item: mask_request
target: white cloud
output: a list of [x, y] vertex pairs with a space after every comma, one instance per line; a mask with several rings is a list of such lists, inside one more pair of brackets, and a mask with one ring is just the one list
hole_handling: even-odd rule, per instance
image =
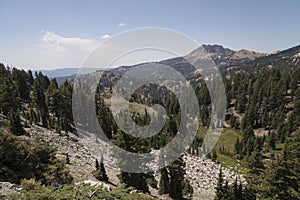
[[[101, 43], [101, 39], [100, 37], [96, 40], [88, 38], [70, 37], [62, 36], [50, 31], [46, 31], [39, 39], [39, 44], [31, 51], [27, 51], [20, 55], [20, 56], [17, 60], [15, 55], [13, 55], [13, 59], [4, 61], [8, 63], [13, 63], [20, 66], [25, 66], [32, 69], [50, 69], [66, 67], [82, 67], [80, 66], [101, 68], [112, 67], [116, 67], [122, 65], [128, 65], [151, 61], [156, 61], [168, 58], [171, 56], [166, 55], [159, 51], [152, 52], [143, 50], [127, 54], [117, 59], [112, 62], [111, 58], [113, 58], [117, 55], [123, 55], [137, 45], [142, 38], [137, 38], [137, 40], [123, 42], [125, 41], [123, 40], [112, 43], [103, 43], [97, 47], [97, 45]], [[110, 38], [110, 34], [106, 34], [101, 37], [105, 39]], [[100, 52], [103, 56], [99, 57]]]
[[51, 48], [59, 52], [63, 53], [69, 50], [86, 51], [91, 51], [98, 43], [99, 42], [89, 39], [84, 39], [76, 37], [64, 37], [56, 34], [50, 31], [46, 31], [42, 38], [41, 39], [42, 43], [41, 45], [42, 47]]
[[40, 68], [46, 68], [71, 67], [79, 67], [86, 57], [100, 42], [96, 40], [76, 37], [68, 37], [62, 36], [50, 31], [46, 31], [42, 36], [36, 50], [34, 59], [32, 58], [31, 63], [36, 66], [40, 66]]
[[125, 23], [119, 23], [118, 26], [120, 27], [124, 27], [125, 25]]
[[104, 34], [104, 35], [100, 37], [103, 39], [109, 39], [111, 36], [108, 34]]

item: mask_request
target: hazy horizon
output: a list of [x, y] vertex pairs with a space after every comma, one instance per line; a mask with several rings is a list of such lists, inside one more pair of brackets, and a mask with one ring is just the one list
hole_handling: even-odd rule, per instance
[[[25, 68], [21, 66], [16, 66], [5, 63], [0, 61], [0, 63], [2, 63], [10, 67], [14, 67], [20, 69], [36, 71], [52, 71], [65, 69], [76, 70], [77, 70], [83, 67], [82, 66], [72, 67], [74, 66], [69, 66], [55, 67], [55, 66], [48, 68], [50, 67], [41, 66], [43, 67], [37, 68]], [[110, 68], [102, 67], [91, 66], [89, 67], [84, 67], [85, 69], [90, 70], [101, 70], [117, 68], [123, 66], [129, 66], [143, 63], [152, 62], [159, 62], [168, 59], [174, 58], [177, 56], [171, 56], [167, 57], [164, 57], [160, 59], [152, 59], [147, 61], [143, 61], [143, 60], [132, 63], [122, 64]], [[296, 44], [292, 46], [284, 49], [282, 49], [276, 50], [272, 52], [258, 52], [261, 53], [265, 53], [270, 54], [285, 50], [296, 46], [300, 45], [300, 44]], [[230, 49], [236, 51], [245, 50], [254, 51], [251, 49], [234, 49], [228, 48]], [[202, 44], [205, 45], [220, 45], [218, 44]], [[224, 46], [222, 47], [227, 48], [229, 47]]]

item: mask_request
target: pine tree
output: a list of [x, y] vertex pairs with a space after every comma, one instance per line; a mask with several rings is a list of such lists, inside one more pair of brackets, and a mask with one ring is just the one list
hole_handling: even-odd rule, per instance
[[254, 149], [255, 136], [254, 133], [253, 129], [250, 125], [245, 128], [244, 133], [242, 140], [242, 148], [243, 146], [242, 152], [244, 156], [250, 156]]
[[263, 137], [255, 137], [254, 147], [254, 151], [256, 151], [260, 152], [263, 148], [263, 146], [265, 138]]
[[222, 169], [220, 169], [218, 180], [216, 189], [216, 193], [215, 200], [223, 200], [224, 198], [224, 192], [223, 183], [224, 181], [223, 176]]
[[300, 87], [298, 86], [297, 90], [295, 92], [294, 107], [294, 111], [293, 111], [296, 117], [295, 123], [296, 122], [299, 127], [300, 123]]
[[23, 129], [23, 125], [21, 124], [21, 120], [19, 114], [13, 111], [10, 113], [9, 120], [10, 122], [9, 127], [11, 132], [15, 135], [22, 135], [26, 134], [25, 130]]
[[0, 112], [2, 112], [5, 116], [9, 116], [11, 110], [15, 111], [19, 110], [21, 106], [18, 95], [17, 95], [15, 86], [10, 78], [4, 77], [0, 77], [4, 80], [1, 80], [0, 85]]
[[300, 145], [299, 147], [300, 139], [300, 135], [296, 134], [291, 138], [286, 141], [282, 156], [276, 161], [272, 164], [270, 168], [266, 169], [263, 177], [265, 182], [264, 181], [264, 186], [266, 189], [262, 191], [262, 197], [266, 199], [270, 198], [287, 200], [290, 199], [300, 199], [300, 190], [299, 192], [300, 184], [300, 170], [299, 172], [300, 166]]
[[170, 193], [169, 192], [169, 184], [170, 184], [168, 172], [166, 168], [162, 168], [160, 171], [160, 175], [161, 175], [159, 183], [159, 194], [161, 195]]
[[30, 99], [30, 94], [29, 96], [30, 90], [29, 92], [30, 88], [28, 81], [28, 77], [27, 73], [23, 70], [19, 70], [15, 68], [13, 68], [12, 71], [12, 79], [13, 79], [16, 86], [16, 90], [18, 94], [18, 96], [22, 99], [26, 101], [29, 101]]
[[101, 158], [101, 160], [100, 165], [97, 159], [96, 160], [96, 165], [95, 163], [96, 170], [94, 172], [94, 176], [97, 180], [101, 181], [108, 182], [108, 180], [109, 180], [107, 175], [106, 172], [103, 162], [103, 158]]
[[215, 150], [213, 150], [212, 157], [212, 161], [216, 162], [217, 160], [217, 154]]
[[239, 137], [238, 137], [235, 144], [235, 152], [236, 154], [240, 154], [240, 141]]
[[255, 125], [254, 122], [256, 119], [255, 110], [253, 105], [252, 104], [248, 105], [248, 108], [242, 121], [242, 122], [241, 126], [244, 131], [247, 126], [251, 126], [253, 127]]
[[99, 170], [100, 166], [99, 167], [99, 162], [96, 158], [95, 162], [95, 166], [96, 170]]
[[191, 198], [193, 196], [193, 192], [194, 192], [193, 188], [188, 179], [186, 179], [184, 180], [183, 189], [183, 194], [188, 197]]
[[60, 117], [60, 115], [62, 112], [62, 104], [64, 103], [60, 101], [62, 101], [62, 97], [60, 92], [58, 88], [58, 83], [57, 85], [56, 79], [52, 79], [49, 86], [47, 90], [46, 96], [46, 100], [47, 106], [49, 110], [49, 112], [53, 113], [55, 117]]
[[182, 199], [183, 195], [183, 187], [185, 171], [185, 164], [181, 156], [180, 158], [179, 158], [175, 161], [169, 166], [168, 167], [170, 174], [170, 184], [169, 193], [172, 198], [177, 199]]
[[70, 160], [69, 155], [67, 152], [66, 159], [66, 164], [70, 164]]
[[240, 182], [238, 186], [238, 190], [235, 195], [236, 196], [236, 200], [243, 199], [243, 192], [244, 192], [242, 183]]
[[147, 184], [146, 177], [146, 175], [141, 173], [130, 173], [121, 171], [121, 172], [118, 176], [119, 179], [122, 184], [123, 182], [126, 186], [127, 187], [133, 187], [138, 190], [140, 190], [144, 192], [149, 192], [149, 188]]
[[46, 105], [45, 96], [43, 88], [41, 87], [41, 83], [39, 83], [38, 79], [35, 79], [33, 87], [33, 99], [37, 108], [38, 108], [42, 123], [43, 128], [48, 126], [47, 119], [48, 121], [48, 109]]
[[250, 168], [250, 172], [256, 175], [259, 175], [262, 171], [264, 169], [264, 165], [263, 161], [262, 154], [261, 152], [255, 152], [257, 151], [253, 152], [251, 156], [247, 159], [249, 170]]
[[231, 195], [232, 200], [239, 200], [238, 195], [238, 185], [237, 178], [236, 178], [234, 183], [232, 187], [232, 197]]
[[226, 200], [231, 200], [232, 196], [231, 192], [231, 188], [229, 187], [229, 183], [226, 179], [225, 184], [223, 187], [223, 199]]
[[268, 147], [272, 149], [273, 150], [275, 150], [276, 146], [276, 136], [274, 131], [272, 131], [268, 139]]
[[[72, 103], [72, 99], [73, 87], [70, 82], [66, 81], [59, 89], [60, 91], [60, 95], [62, 98], [60, 101], [59, 105], [59, 109], [61, 118], [62, 128], [65, 132], [67, 132], [71, 129], [70, 124], [74, 123], [73, 122]], [[93, 112], [91, 111], [87, 111], [87, 113]], [[96, 120], [92, 122], [95, 123], [96, 121]]]
[[236, 117], [233, 115], [231, 115], [230, 120], [230, 127], [237, 129], [239, 128], [239, 122], [237, 118], [238, 117]]
[[27, 80], [30, 86], [33, 85], [34, 81], [33, 75], [31, 70], [28, 70], [27, 75]]
[[241, 199], [246, 200], [256, 200], [257, 199], [255, 193], [255, 191], [254, 190], [249, 188], [250, 187], [246, 187], [243, 193], [243, 198]]

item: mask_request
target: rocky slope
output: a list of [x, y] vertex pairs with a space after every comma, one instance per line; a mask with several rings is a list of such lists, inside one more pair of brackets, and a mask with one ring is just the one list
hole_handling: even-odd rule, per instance
[[[74, 178], [75, 182], [92, 181], [96, 181], [91, 174], [95, 167], [94, 165], [97, 155], [93, 155], [93, 151], [91, 151], [91, 147], [87, 146], [83, 140], [72, 133], [65, 134], [64, 136], [57, 134], [53, 131], [36, 126], [27, 129], [31, 136], [37, 137], [49, 143], [57, 149], [57, 156], [64, 158], [68, 155], [71, 163], [67, 165], [70, 170], [71, 174]], [[188, 156], [184, 155], [184, 159], [186, 163], [186, 176], [190, 181], [194, 189], [197, 199], [201, 196], [213, 197], [218, 176], [221, 165], [214, 162], [204, 157]], [[232, 183], [237, 178], [245, 183], [243, 175], [238, 174], [232, 169], [222, 168], [225, 179]], [[108, 167], [110, 166], [105, 166], [111, 183], [110, 187], [120, 184], [117, 176], [119, 170]], [[157, 195], [157, 190], [152, 189], [153, 194]], [[158, 182], [159, 177], [157, 173], [156, 178]]]
[[195, 191], [195, 195], [203, 195], [212, 196], [215, 192], [215, 188], [217, 184], [220, 168], [222, 168], [222, 172], [224, 176], [224, 180], [227, 180], [231, 185], [236, 179], [241, 181], [245, 185], [246, 181], [243, 175], [239, 174], [238, 174], [232, 169], [225, 168], [220, 165], [222, 164], [218, 164], [204, 157], [192, 156], [185, 156], [184, 159], [186, 163], [186, 175], [187, 177], [190, 181]]

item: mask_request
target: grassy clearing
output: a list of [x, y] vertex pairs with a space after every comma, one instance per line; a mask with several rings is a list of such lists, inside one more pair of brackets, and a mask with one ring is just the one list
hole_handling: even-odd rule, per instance
[[222, 154], [223, 153], [218, 153], [218, 157], [217, 159], [222, 165], [223, 166], [227, 168], [231, 168], [236, 172], [240, 174], [246, 174], [248, 173], [248, 169], [242, 166], [242, 163], [238, 162], [238, 160], [230, 156]]
[[[214, 149], [217, 153], [217, 159], [224, 167], [231, 168], [238, 173], [247, 174], [248, 170], [244, 168], [242, 163], [235, 158], [234, 157], [235, 145], [237, 138], [242, 139], [242, 132], [239, 131], [231, 128], [224, 128], [224, 129], [217, 143], [214, 148]], [[204, 138], [206, 134], [207, 128], [203, 126], [199, 126], [198, 133], [197, 133], [200, 137]], [[226, 153], [225, 153], [220, 150], [221, 148], [225, 148]]]
[[[234, 158], [235, 145], [237, 138], [242, 139], [242, 134], [240, 131], [233, 129], [229, 128], [225, 128], [222, 133], [217, 143], [214, 148], [214, 149], [217, 153], [217, 159], [224, 167], [231, 168], [238, 173], [247, 174], [248, 170], [242, 166], [242, 162], [241, 164], [236, 158]], [[225, 153], [220, 150], [221, 148], [225, 148], [224, 149], [226, 153]]]
[[242, 139], [242, 133], [239, 131], [229, 128], [225, 128], [220, 137], [214, 149], [218, 152], [220, 152], [220, 148], [223, 147], [227, 150], [233, 153], [235, 148], [234, 146], [236, 142], [237, 138]]

